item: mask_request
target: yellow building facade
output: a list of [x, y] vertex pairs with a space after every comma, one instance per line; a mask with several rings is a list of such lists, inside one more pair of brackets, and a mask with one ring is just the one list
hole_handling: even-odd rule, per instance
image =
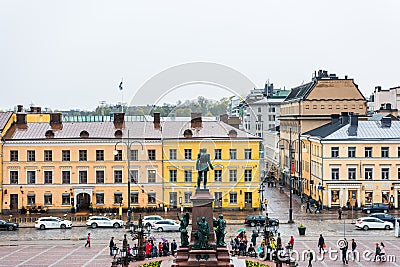
[[332, 114], [352, 113], [362, 115], [367, 115], [367, 102], [355, 83], [353, 79], [349, 79], [348, 77], [340, 78], [333, 74], [329, 74], [325, 71], [321, 70], [315, 74], [311, 82], [293, 88], [288, 96], [282, 104], [280, 109], [281, 113], [279, 117], [280, 123], [280, 131], [279, 140], [286, 140], [279, 143], [284, 149], [278, 153], [281, 159], [279, 168], [282, 183], [289, 184], [289, 174], [292, 166], [289, 166], [289, 147], [288, 143], [291, 141], [294, 159], [295, 177], [293, 184], [296, 191], [299, 192], [303, 182], [307, 182], [304, 175], [300, 170], [309, 167], [304, 162], [301, 167], [299, 163], [306, 160], [300, 158], [300, 154], [307, 156], [305, 153], [299, 153], [307, 149], [304, 142], [293, 140], [298, 140], [300, 135], [330, 122]]
[[[186, 140], [165, 140], [163, 145], [164, 153], [164, 193], [171, 207], [191, 207], [191, 197], [195, 192], [197, 186], [198, 174], [196, 170], [196, 162], [197, 156], [201, 148], [205, 148], [210, 155], [214, 169], [209, 171], [208, 176], [207, 187], [215, 199], [213, 208], [241, 209], [246, 209], [259, 208], [260, 203], [259, 188], [260, 184], [259, 147], [259, 140], [256, 138], [253, 140], [237, 138], [230, 139], [228, 136], [222, 139], [217, 138], [214, 140], [198, 138]], [[203, 188], [203, 183], [202, 181], [199, 188]]]
[[[132, 121], [124, 121], [124, 114], [114, 114], [113, 121], [70, 122], [62, 122], [60, 114], [47, 114], [47, 122], [28, 119], [28, 114], [20, 113], [14, 114], [15, 119], [3, 137], [2, 156], [2, 191], [1, 212], [14, 212], [23, 208], [30, 210], [68, 211], [72, 208], [79, 210], [93, 209], [108, 210], [122, 207], [128, 209], [128, 197], [133, 210], [160, 209], [166, 207], [177, 207], [180, 200], [187, 206], [191, 205], [185, 197], [185, 190], [194, 192], [197, 175], [195, 171], [195, 160], [200, 147], [204, 147], [213, 153], [215, 148], [221, 149], [221, 160], [213, 160], [216, 172], [223, 177], [217, 186], [214, 182], [214, 171], [210, 172], [209, 186], [212, 193], [221, 191], [221, 206], [232, 208], [258, 207], [259, 168], [258, 157], [258, 149], [259, 139], [238, 130], [229, 136], [229, 131], [235, 129], [221, 122], [203, 122], [201, 127], [186, 127], [193, 131], [193, 138], [182, 137], [186, 128], [182, 123], [169, 121], [160, 123], [159, 116], [155, 116], [155, 122]], [[174, 165], [177, 171], [177, 183], [170, 181], [170, 171]], [[184, 182], [185, 170], [192, 170], [192, 182]], [[227, 175], [232, 168], [236, 171], [236, 180], [228, 181]], [[175, 160], [169, 157], [169, 151], [175, 146], [177, 156]], [[236, 149], [237, 159], [229, 160], [230, 149]], [[188, 149], [192, 149], [192, 160], [183, 159]], [[222, 203], [229, 201], [228, 192], [232, 192], [232, 203]], [[129, 193], [127, 186], [128, 178], [131, 182]], [[171, 196], [174, 197], [173, 191], [177, 193], [171, 204]], [[247, 153], [248, 160], [244, 160], [244, 153]], [[234, 200], [233, 193], [238, 194]], [[214, 130], [218, 125], [219, 131]]]
[[349, 116], [307, 132], [302, 135], [302, 140], [310, 150], [303, 154], [303, 176], [305, 180], [303, 187], [304, 193], [316, 200], [321, 200], [324, 206], [331, 207], [345, 206], [349, 205], [357, 208], [375, 203], [387, 203], [396, 208], [400, 207], [400, 122], [385, 118], [380, 121], [358, 121], [357, 116]]

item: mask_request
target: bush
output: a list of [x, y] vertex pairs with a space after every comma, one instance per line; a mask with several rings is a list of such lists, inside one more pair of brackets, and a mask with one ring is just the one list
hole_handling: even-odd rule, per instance
[[160, 261], [156, 261], [148, 263], [146, 263], [142, 265], [138, 266], [141, 267], [160, 267], [162, 262], [161, 259]]
[[245, 263], [246, 263], [246, 267], [270, 267], [270, 266], [259, 262], [255, 262], [248, 260], [246, 260]]

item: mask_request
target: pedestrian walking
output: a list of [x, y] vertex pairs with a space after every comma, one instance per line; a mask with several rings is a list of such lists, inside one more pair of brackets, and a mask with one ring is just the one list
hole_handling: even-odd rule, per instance
[[251, 242], [255, 248], [256, 245], [256, 239], [258, 236], [258, 232], [255, 230], [254, 229], [251, 237]]
[[324, 250], [325, 244], [324, 239], [321, 233], [318, 241], [319, 254], [320, 252], [321, 254], [321, 249], [324, 253], [326, 251]]
[[113, 256], [112, 249], [115, 245], [114, 241], [114, 237], [111, 237], [111, 239], [109, 245], [110, 252], [110, 256]]
[[308, 250], [307, 256], [308, 260], [308, 267], [312, 267], [313, 254], [310, 250], [309, 248]]
[[91, 239], [90, 233], [88, 233], [86, 245], [85, 243], [85, 247], [87, 247], [87, 245], [90, 249], [90, 245]]
[[339, 207], [338, 212], [338, 219], [341, 220], [342, 214], [342, 207]]
[[277, 248], [280, 249], [282, 248], [282, 241], [280, 235], [280, 233], [278, 233], [278, 236], [276, 241], [277, 245]]
[[312, 212], [310, 208], [310, 201], [307, 201], [306, 206], [306, 213], [309, 211], [311, 214]]
[[380, 260], [383, 262], [387, 261], [386, 260], [385, 251], [385, 247], [382, 241], [380, 244]]
[[354, 239], [352, 239], [352, 243], [351, 248], [352, 249], [353, 261], [355, 261], [356, 257], [356, 250], [355, 252], [357, 245]]
[[292, 248], [293, 250], [294, 244], [294, 238], [295, 237], [291, 236], [288, 244], [291, 250]]
[[265, 198], [264, 201], [265, 210], [267, 211], [268, 206], [268, 202], [269, 202], [267, 198]]
[[375, 262], [378, 260], [376, 259], [380, 260], [380, 256], [381, 252], [380, 248], [379, 243], [376, 243], [375, 252], [375, 256], [373, 261]]
[[348, 243], [345, 237], [344, 240], [344, 244], [342, 248], [341, 247], [342, 253], [342, 260], [343, 264], [348, 264], [347, 255], [348, 247]]

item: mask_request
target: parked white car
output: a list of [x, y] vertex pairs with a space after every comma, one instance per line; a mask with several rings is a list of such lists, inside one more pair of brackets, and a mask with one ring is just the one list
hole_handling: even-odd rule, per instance
[[151, 225], [155, 222], [159, 221], [164, 220], [164, 218], [158, 215], [152, 215], [148, 216], [144, 216], [143, 220], [142, 221], [142, 222], [144, 226]]
[[124, 222], [122, 220], [116, 219], [111, 219], [107, 217], [103, 216], [92, 216], [87, 220], [86, 225], [92, 227], [92, 228], [103, 227], [111, 227], [118, 228], [124, 226]]
[[152, 223], [152, 229], [160, 232], [167, 231], [179, 231], [180, 226], [181, 225], [176, 222], [172, 220], [170, 220], [166, 219], [168, 220], [163, 220], [157, 221]]
[[365, 230], [372, 229], [383, 229], [388, 230], [394, 227], [393, 224], [393, 223], [380, 220], [380, 219], [372, 217], [365, 217], [357, 219], [355, 226], [358, 228]]
[[35, 221], [35, 228], [38, 228], [42, 230], [47, 229], [52, 229], [59, 228], [64, 229], [73, 227], [72, 226], [72, 222], [68, 220], [63, 220], [57, 217], [42, 217]]

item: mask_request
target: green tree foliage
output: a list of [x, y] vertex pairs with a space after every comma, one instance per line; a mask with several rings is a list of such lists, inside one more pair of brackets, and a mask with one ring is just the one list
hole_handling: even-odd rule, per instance
[[[162, 117], [169, 117], [173, 116], [180, 117], [190, 117], [192, 112], [201, 112], [203, 116], [215, 117], [226, 113], [229, 102], [228, 98], [223, 98], [218, 101], [208, 99], [200, 95], [197, 99], [191, 100], [184, 100], [186, 101], [179, 100], [174, 104], [163, 103], [162, 105], [156, 106], [152, 105], [142, 106], [130, 106], [128, 107], [124, 106], [123, 109], [127, 115], [137, 115], [135, 116], [151, 115], [155, 112], [159, 112]], [[89, 116], [93, 115], [102, 116], [108, 116], [117, 112], [121, 112], [121, 105], [100, 105], [93, 111], [87, 111], [75, 110], [63, 111], [63, 114], [68, 115], [74, 115], [78, 116], [81, 115]]]

